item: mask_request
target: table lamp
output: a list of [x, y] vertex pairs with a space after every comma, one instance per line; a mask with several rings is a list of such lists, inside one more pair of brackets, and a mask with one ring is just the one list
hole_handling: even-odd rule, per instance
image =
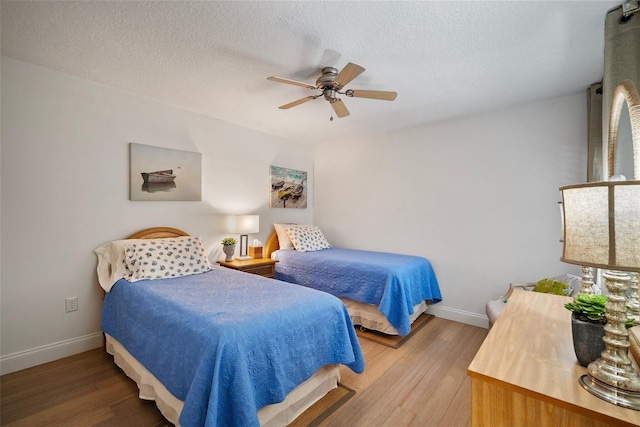
[[228, 218], [227, 225], [228, 223], [227, 232], [240, 234], [240, 254], [239, 259], [244, 260], [252, 258], [247, 255], [248, 247], [248, 234], [257, 233], [259, 232], [259, 215], [236, 215]]
[[608, 402], [631, 409], [640, 410], [640, 376], [633, 366], [628, 354], [629, 346], [629, 333], [624, 324], [627, 318], [626, 293], [629, 288], [630, 275], [625, 272], [640, 271], [640, 181], [609, 181], [567, 186], [560, 188], [563, 200], [564, 235], [562, 261], [573, 264], [605, 269], [603, 276], [609, 294], [608, 298], [604, 341], [606, 349], [597, 360], [588, 365], [587, 374], [580, 377], [580, 384], [589, 392]]

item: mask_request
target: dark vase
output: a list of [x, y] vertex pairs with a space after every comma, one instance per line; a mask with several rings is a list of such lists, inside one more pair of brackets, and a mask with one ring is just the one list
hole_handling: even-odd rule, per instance
[[590, 363], [599, 358], [601, 354], [605, 349], [605, 344], [602, 340], [604, 336], [604, 325], [597, 323], [587, 322], [577, 319], [574, 313], [572, 316], [572, 330], [574, 350], [579, 363], [585, 367]]

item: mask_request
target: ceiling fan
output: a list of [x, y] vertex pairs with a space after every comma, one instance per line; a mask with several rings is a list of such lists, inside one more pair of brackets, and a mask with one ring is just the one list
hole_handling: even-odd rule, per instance
[[[323, 67], [322, 74], [316, 81], [315, 86], [311, 84], [288, 79], [274, 76], [266, 78], [272, 81], [299, 86], [313, 90], [320, 91], [320, 93], [300, 99], [296, 101], [280, 106], [279, 109], [288, 109], [323, 96], [325, 100], [329, 102], [336, 114], [340, 118], [345, 117], [350, 114], [348, 110], [340, 98], [338, 98], [338, 93], [350, 97], [375, 99], [391, 101], [395, 100], [397, 96], [397, 92], [366, 90], [356, 90], [350, 89], [341, 91], [346, 85], [366, 70], [362, 67], [353, 63], [349, 63], [339, 72], [335, 67]], [[330, 120], [334, 120], [332, 116]]]

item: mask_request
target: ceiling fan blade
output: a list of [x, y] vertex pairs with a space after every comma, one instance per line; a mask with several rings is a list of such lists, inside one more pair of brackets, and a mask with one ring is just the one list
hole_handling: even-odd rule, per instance
[[366, 98], [391, 101], [395, 100], [397, 96], [397, 92], [387, 91], [360, 90], [347, 90], [344, 94], [350, 97]]
[[364, 68], [356, 64], [349, 62], [338, 74], [333, 81], [340, 85], [340, 87], [344, 87], [346, 85], [366, 70]]
[[272, 76], [267, 78], [267, 80], [283, 83], [299, 86], [310, 89], [317, 89], [316, 87], [308, 83], [301, 82], [293, 80], [283, 78], [275, 76]]
[[350, 114], [344, 103], [339, 99], [336, 100], [330, 103], [337, 116], [340, 118], [348, 116]]
[[279, 109], [288, 109], [304, 103], [315, 99], [321, 95], [316, 95], [318, 96], [309, 96], [290, 103], [280, 106]]

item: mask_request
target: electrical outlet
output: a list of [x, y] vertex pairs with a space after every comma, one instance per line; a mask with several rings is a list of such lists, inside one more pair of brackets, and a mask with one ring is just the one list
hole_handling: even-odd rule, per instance
[[65, 302], [66, 312], [69, 313], [67, 312], [77, 311], [78, 309], [78, 297], [69, 297], [71, 298], [66, 298]]

